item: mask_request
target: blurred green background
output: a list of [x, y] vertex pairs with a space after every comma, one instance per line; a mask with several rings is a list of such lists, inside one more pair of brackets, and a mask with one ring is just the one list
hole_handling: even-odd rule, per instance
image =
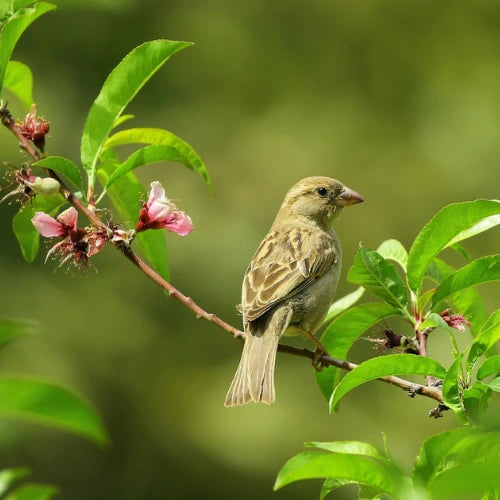
[[[354, 289], [344, 278], [360, 241], [373, 248], [386, 238], [397, 237], [408, 247], [421, 227], [446, 203], [500, 195], [500, 3], [485, 1], [337, 1], [111, 0], [60, 0], [58, 10], [39, 19], [26, 33], [12, 57], [30, 65], [35, 75], [35, 101], [52, 126], [47, 152], [79, 160], [79, 139], [88, 110], [109, 71], [138, 43], [156, 38], [194, 41], [197, 45], [174, 56], [146, 86], [127, 111], [137, 115], [131, 126], [155, 126], [169, 129], [192, 144], [205, 161], [213, 179], [216, 195], [213, 199], [200, 177], [177, 164], [155, 165], [138, 172], [145, 184], [160, 179], [171, 197], [192, 216], [197, 230], [185, 239], [168, 233], [172, 283], [208, 310], [239, 326], [236, 310], [243, 272], [270, 224], [286, 190], [301, 177], [324, 174], [338, 178], [365, 196], [366, 203], [343, 212], [336, 227], [344, 248], [344, 268], [338, 296]], [[342, 404], [338, 415], [330, 415], [306, 360], [278, 354], [276, 379], [278, 399], [273, 407], [254, 405], [228, 410], [222, 404], [240, 357], [241, 344], [169, 299], [110, 247], [94, 259], [99, 271], [84, 276], [42, 264], [45, 248], [34, 265], [24, 263], [9, 224], [16, 207], [3, 204], [0, 213], [2, 231], [0, 316], [33, 318], [41, 323], [40, 335], [10, 346], [0, 354], [1, 372], [36, 374], [78, 390], [96, 405], [112, 436], [113, 447], [104, 451], [74, 436], [28, 424], [0, 420], [1, 466], [29, 465], [38, 479], [59, 485], [63, 499], [317, 499], [320, 481], [301, 482], [272, 494], [272, 485], [279, 468], [309, 440], [367, 440], [380, 447], [384, 431], [391, 451], [408, 472], [421, 440], [455, 424], [452, 414], [438, 421], [427, 418], [433, 402], [420, 397], [412, 401], [396, 388], [374, 382], [354, 391]], [[491, 232], [464, 244], [474, 257], [498, 251], [498, 232]], [[445, 334], [430, 338], [430, 353], [447, 366], [452, 361]], [[1, 159], [19, 163], [21, 157], [12, 137], [4, 130], [0, 134]], [[366, 342], [353, 351], [351, 361], [361, 361], [374, 353]], [[491, 311], [495, 305], [494, 285], [479, 289]], [[25, 111], [12, 100], [11, 108], [20, 119]], [[353, 490], [346, 489], [335, 498], [349, 498]], [[462, 262], [450, 253], [451, 262]]]

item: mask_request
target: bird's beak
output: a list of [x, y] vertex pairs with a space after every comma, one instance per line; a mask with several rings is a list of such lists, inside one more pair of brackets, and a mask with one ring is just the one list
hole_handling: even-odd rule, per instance
[[360, 203], [364, 201], [361, 195], [360, 195], [355, 191], [345, 186], [344, 187], [340, 194], [336, 198], [336, 204], [340, 206], [346, 206]]

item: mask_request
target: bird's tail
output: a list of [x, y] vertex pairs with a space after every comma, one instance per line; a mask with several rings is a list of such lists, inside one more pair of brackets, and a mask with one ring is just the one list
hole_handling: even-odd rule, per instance
[[251, 401], [271, 404], [275, 402], [274, 372], [277, 348], [280, 337], [279, 333], [275, 334], [267, 329], [263, 328], [259, 330], [250, 327], [248, 330], [240, 362], [234, 378], [227, 394], [225, 402], [226, 407], [242, 405]]

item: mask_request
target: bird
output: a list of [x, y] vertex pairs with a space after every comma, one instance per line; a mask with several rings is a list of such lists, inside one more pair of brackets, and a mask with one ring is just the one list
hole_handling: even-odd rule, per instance
[[314, 176], [301, 179], [288, 191], [271, 227], [256, 251], [244, 275], [240, 311], [243, 317], [245, 340], [240, 362], [225, 400], [226, 407], [243, 405], [252, 401], [270, 404], [275, 402], [274, 370], [278, 344], [282, 335], [304, 335], [316, 344], [317, 360], [326, 350], [314, 335], [321, 325], [334, 298], [341, 270], [342, 252], [340, 242], [333, 228], [333, 222], [344, 207], [364, 201], [360, 194], [333, 178], [321, 176]]

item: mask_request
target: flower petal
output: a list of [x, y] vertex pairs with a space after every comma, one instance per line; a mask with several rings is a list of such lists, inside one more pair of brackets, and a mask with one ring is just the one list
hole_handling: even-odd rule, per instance
[[57, 216], [57, 220], [70, 228], [74, 231], [78, 230], [77, 229], [78, 211], [73, 207], [71, 207], [61, 213]]
[[43, 212], [37, 212], [31, 220], [33, 224], [37, 230], [42, 236], [47, 237], [64, 237], [66, 234], [66, 230], [64, 226], [59, 222], [53, 218], [49, 215]]
[[184, 236], [192, 232], [194, 228], [191, 219], [188, 215], [181, 211], [173, 212], [171, 220], [166, 223], [165, 226], [168, 230], [176, 233], [180, 235], [180, 236]]
[[176, 208], [174, 204], [169, 202], [165, 199], [166, 200], [157, 200], [153, 201], [147, 209], [147, 213], [150, 220], [160, 222], [166, 220], [169, 216]]
[[165, 191], [163, 187], [160, 182], [156, 181], [155, 181], [151, 183], [151, 189], [149, 194], [149, 198], [147, 204], [147, 205], [148, 210], [152, 203], [156, 202], [154, 201], [166, 200]]

